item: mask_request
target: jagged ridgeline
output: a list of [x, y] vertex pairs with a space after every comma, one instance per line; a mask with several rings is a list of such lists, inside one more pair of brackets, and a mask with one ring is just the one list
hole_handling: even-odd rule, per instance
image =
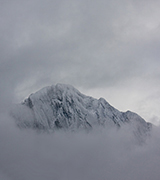
[[54, 130], [61, 129], [70, 130], [74, 131], [78, 129], [82, 129], [89, 130], [100, 126], [103, 127], [120, 127], [126, 124], [131, 124], [138, 133], [143, 134], [148, 132], [151, 128], [151, 124], [147, 122], [138, 115], [134, 113], [129, 111], [125, 112], [121, 112], [116, 109], [112, 106], [103, 98], [97, 99], [87, 96], [81, 93], [73, 87], [69, 85], [59, 84], [56, 85], [48, 86], [31, 95], [26, 99], [21, 104], [17, 106], [15, 111], [12, 114], [16, 120], [17, 125], [20, 127], [30, 128], [42, 130]]

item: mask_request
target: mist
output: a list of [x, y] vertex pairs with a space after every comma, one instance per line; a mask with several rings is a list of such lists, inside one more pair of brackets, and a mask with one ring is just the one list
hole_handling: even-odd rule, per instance
[[139, 179], [144, 180], [159, 180], [160, 174], [159, 168], [160, 166], [160, 127], [153, 127], [151, 135], [143, 144], [139, 145], [130, 129], [127, 125], [118, 130], [114, 128], [107, 128], [94, 130], [88, 133], [82, 132], [70, 132], [58, 131], [54, 133], [47, 134], [49, 133], [36, 132], [32, 130], [20, 129], [16, 126], [14, 120], [9, 115], [1, 114], [0, 129], [0, 178], [4, 180], [55, 180], [95, 180], [99, 179], [114, 180], [135, 180]]
[[[30, 94], [45, 86], [60, 83], [70, 84], [85, 94], [98, 98], [103, 97], [115, 107], [121, 111], [125, 111], [130, 110], [137, 113], [146, 120], [155, 124], [160, 124], [160, 113], [159, 109], [160, 99], [160, 53], [159, 49], [160, 43], [160, 1], [156, 0], [150, 1], [128, 1], [124, 0], [120, 1], [116, 0], [111, 1], [101, 0], [62, 1], [52, 0], [27, 0], [29, 1], [20, 0], [8, 1], [0, 0], [0, 58], [0, 179], [3, 180], [152, 180], [159, 180], [160, 174], [160, 127], [153, 127], [151, 135], [144, 143], [140, 145], [135, 138], [129, 127], [125, 126], [118, 131], [115, 129], [100, 129], [92, 131], [89, 133], [80, 132], [70, 133], [59, 131], [51, 134], [36, 132], [32, 130], [20, 129], [16, 127], [15, 122], [7, 112], [12, 103], [20, 103]], [[20, 116], [26, 114], [24, 118], [30, 121], [33, 119], [28, 119], [29, 111], [20, 109]]]

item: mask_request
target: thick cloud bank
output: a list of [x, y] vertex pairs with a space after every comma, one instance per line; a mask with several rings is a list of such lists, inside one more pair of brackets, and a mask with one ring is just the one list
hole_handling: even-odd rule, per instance
[[82, 132], [76, 133], [59, 132], [52, 134], [38, 133], [31, 131], [19, 129], [15, 126], [14, 121], [6, 115], [1, 115], [0, 126], [0, 179], [7, 180], [63, 180], [119, 180], [135, 180], [139, 179], [144, 180], [159, 180], [160, 174], [159, 168], [160, 166], [160, 133], [159, 128], [154, 128], [151, 137], [142, 145], [138, 145], [130, 130], [127, 126], [118, 131], [115, 129], [101, 129], [87, 133]]

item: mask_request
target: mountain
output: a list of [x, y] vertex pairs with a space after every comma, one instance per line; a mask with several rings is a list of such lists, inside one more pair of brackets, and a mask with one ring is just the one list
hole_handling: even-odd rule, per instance
[[133, 132], [136, 134], [147, 134], [151, 128], [151, 124], [147, 122], [137, 114], [130, 111], [125, 112], [121, 112], [116, 109], [112, 106], [103, 98], [97, 99], [87, 96], [81, 93], [76, 89], [70, 85], [58, 84], [56, 85], [48, 86], [31, 95], [20, 104], [12, 111], [12, 115], [16, 120], [17, 125], [22, 128], [31, 128], [40, 130], [53, 131], [59, 129], [63, 129], [67, 130], [76, 131], [81, 129], [85, 130], [89, 130], [98, 127], [115, 127], [119, 128], [126, 124], [130, 124], [133, 128]]

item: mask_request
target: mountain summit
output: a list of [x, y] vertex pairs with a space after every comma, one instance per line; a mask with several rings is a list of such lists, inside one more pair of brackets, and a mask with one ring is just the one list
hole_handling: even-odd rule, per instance
[[147, 122], [137, 114], [130, 111], [125, 112], [121, 112], [116, 109], [112, 106], [103, 98], [97, 99], [87, 96], [81, 93], [71, 85], [58, 84], [50, 86], [44, 88], [31, 95], [20, 104], [17, 109], [13, 114], [19, 127], [23, 127], [32, 128], [40, 130], [49, 130], [64, 129], [68, 130], [75, 131], [79, 129], [89, 130], [98, 126], [107, 127], [113, 126], [114, 127], [120, 127], [126, 124], [130, 124], [134, 127], [134, 131], [138, 132], [139, 134], [143, 134], [148, 132], [151, 128], [151, 124]]

